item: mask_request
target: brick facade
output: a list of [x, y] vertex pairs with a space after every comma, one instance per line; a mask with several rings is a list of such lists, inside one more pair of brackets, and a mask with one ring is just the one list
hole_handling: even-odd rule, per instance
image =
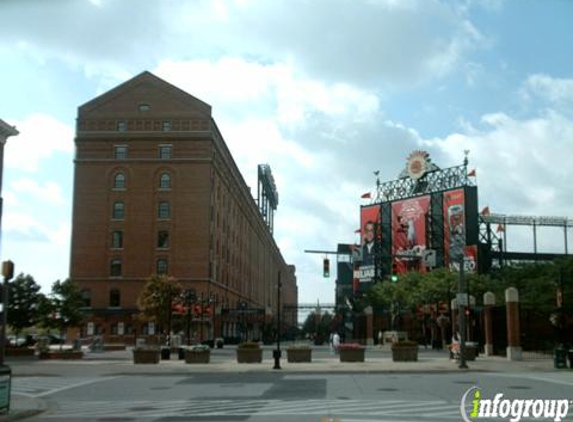
[[204, 339], [222, 336], [231, 338], [241, 336], [247, 325], [239, 326], [240, 321], [225, 320], [225, 309], [234, 309], [245, 303], [249, 308], [263, 309], [266, 322], [249, 323], [250, 337], [262, 337], [265, 326], [276, 313], [276, 288], [278, 271], [282, 276], [282, 303], [294, 304], [298, 301], [294, 267], [285, 263], [212, 117], [210, 106], [149, 73], [145, 72], [79, 107], [77, 123], [71, 265], [71, 278], [78, 284], [86, 299], [87, 320], [80, 335], [102, 334], [106, 341], [132, 341], [135, 335], [145, 334], [149, 326], [137, 319], [137, 298], [148, 276], [163, 270], [180, 282], [184, 289], [193, 288], [199, 298], [211, 298], [214, 315], [194, 318], [193, 331], [200, 329]]

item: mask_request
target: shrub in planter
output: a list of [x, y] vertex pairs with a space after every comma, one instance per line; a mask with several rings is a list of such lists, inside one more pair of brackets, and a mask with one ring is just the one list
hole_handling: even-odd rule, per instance
[[391, 347], [392, 353], [392, 357], [393, 361], [418, 361], [418, 342], [405, 340], [393, 343]]
[[260, 347], [259, 343], [253, 342], [246, 342], [240, 343], [237, 347], [237, 359], [238, 363], [262, 363], [262, 350]]
[[196, 345], [190, 347], [185, 350], [185, 362], [189, 364], [202, 363], [210, 363], [210, 347], [207, 345]]
[[340, 362], [364, 362], [365, 358], [365, 346], [355, 343], [349, 343], [347, 344], [343, 343], [338, 346], [338, 351], [340, 359]]
[[35, 351], [33, 348], [23, 347], [6, 347], [5, 352], [6, 357], [32, 357], [35, 355]]
[[291, 346], [287, 347], [287, 361], [290, 363], [307, 362], [311, 362], [312, 348], [308, 346], [304, 346]]
[[72, 360], [83, 359], [83, 352], [70, 349], [60, 349], [58, 350], [44, 350], [39, 352], [39, 359], [55, 359]]
[[158, 347], [148, 346], [143, 346], [141, 347], [137, 347], [133, 349], [133, 356], [134, 364], [155, 364], [159, 363], [160, 357], [160, 350]]

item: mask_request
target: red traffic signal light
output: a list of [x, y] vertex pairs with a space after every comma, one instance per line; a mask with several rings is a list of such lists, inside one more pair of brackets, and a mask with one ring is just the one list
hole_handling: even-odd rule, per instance
[[326, 279], [327, 278], [330, 276], [329, 263], [329, 259], [327, 258], [325, 258], [323, 262], [323, 275]]

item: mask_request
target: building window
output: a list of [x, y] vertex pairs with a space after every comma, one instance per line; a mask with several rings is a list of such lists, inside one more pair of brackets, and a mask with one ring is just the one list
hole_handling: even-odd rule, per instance
[[156, 270], [158, 275], [167, 274], [168, 270], [168, 264], [167, 259], [163, 259], [163, 258], [157, 260], [157, 268]]
[[120, 219], [120, 220], [124, 219], [125, 210], [124, 209], [124, 203], [119, 201], [114, 203], [113, 210], [113, 218], [116, 219]]
[[109, 293], [109, 306], [112, 307], [120, 307], [121, 298], [120, 291], [117, 289], [111, 289]]
[[81, 296], [82, 304], [83, 307], [91, 307], [91, 290], [87, 289], [83, 289], [81, 292]]
[[125, 177], [123, 173], [117, 173], [114, 178], [114, 189], [125, 189], [126, 185], [125, 182]]
[[114, 146], [114, 158], [117, 159], [126, 159], [127, 157], [127, 146]]
[[171, 159], [172, 157], [172, 145], [160, 145], [159, 148], [159, 158], [162, 159]]
[[110, 264], [110, 276], [115, 277], [120, 277], [122, 274], [122, 263], [120, 259], [113, 259]]
[[152, 107], [148, 104], [139, 104], [139, 111], [149, 111], [151, 108]]
[[166, 201], [163, 201], [159, 203], [158, 210], [158, 218], [163, 219], [169, 219], [170, 217], [170, 203]]
[[127, 122], [125, 121], [119, 121], [117, 124], [117, 130], [121, 132], [123, 132], [127, 131]]
[[163, 131], [171, 131], [172, 129], [172, 122], [170, 121], [163, 121], [162, 123], [162, 127]]
[[114, 231], [113, 230], [112, 235], [111, 247], [117, 249], [123, 248], [123, 232], [121, 231]]
[[[110, 326], [110, 334], [113, 335], [118, 335], [118, 323], [112, 323]], [[112, 306], [111, 304], [110, 306]]]
[[160, 177], [160, 189], [170, 189], [171, 187], [171, 178], [169, 173], [162, 173]]
[[169, 232], [167, 231], [159, 231], [158, 234], [157, 248], [159, 248], [164, 249], [169, 248]]

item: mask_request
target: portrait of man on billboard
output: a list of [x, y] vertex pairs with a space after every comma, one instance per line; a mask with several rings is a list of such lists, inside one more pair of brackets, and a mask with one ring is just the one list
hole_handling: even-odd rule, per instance
[[375, 245], [374, 241], [375, 239], [375, 225], [373, 221], [369, 221], [364, 225], [363, 232], [362, 255], [362, 266], [374, 265], [374, 261]]

